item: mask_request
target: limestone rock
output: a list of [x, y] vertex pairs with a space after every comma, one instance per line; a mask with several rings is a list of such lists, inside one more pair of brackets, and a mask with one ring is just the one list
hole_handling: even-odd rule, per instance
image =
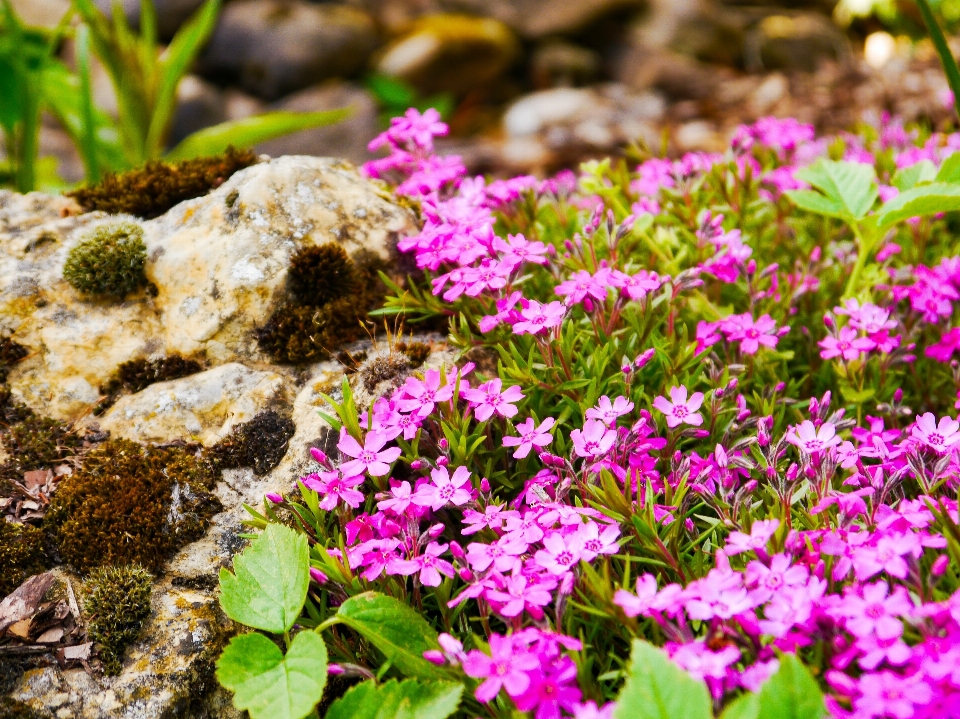
[[115, 436], [142, 442], [164, 443], [178, 439], [194, 439], [209, 447], [226, 436], [235, 425], [248, 421], [260, 412], [288, 403], [292, 393], [285, 378], [276, 372], [252, 370], [238, 363], [229, 363], [183, 378], [154, 384], [135, 394], [122, 397], [99, 420], [100, 427]]
[[630, 14], [643, 8], [646, 4], [645, 0], [444, 0], [444, 6], [481, 13], [501, 20], [526, 38], [535, 39], [553, 35], [569, 35], [585, 29], [590, 24], [615, 14]]

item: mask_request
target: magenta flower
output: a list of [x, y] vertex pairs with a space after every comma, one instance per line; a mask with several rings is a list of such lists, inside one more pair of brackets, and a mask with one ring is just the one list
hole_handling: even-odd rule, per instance
[[387, 438], [381, 433], [373, 431], [367, 433], [363, 447], [347, 432], [345, 428], [341, 428], [340, 436], [337, 447], [342, 453], [355, 459], [346, 462], [341, 466], [341, 470], [345, 475], [354, 476], [366, 472], [375, 477], [386, 475], [390, 470], [390, 466], [400, 455], [402, 451], [399, 447], [393, 447], [386, 449], [382, 449], [387, 442]]
[[534, 558], [537, 564], [555, 575], [561, 575], [575, 567], [583, 556], [583, 540], [576, 532], [565, 537], [559, 532], [554, 532], [545, 536], [543, 540], [544, 549], [537, 551]]
[[493, 587], [487, 588], [484, 594], [485, 598], [493, 605], [498, 614], [508, 618], [516, 617], [525, 611], [538, 621], [542, 619], [544, 615], [542, 608], [553, 601], [551, 590], [555, 588], [556, 583], [545, 582], [537, 577], [529, 577], [522, 574], [515, 574], [503, 578], [501, 588]]
[[684, 386], [670, 388], [670, 401], [659, 395], [653, 402], [654, 407], [665, 415], [668, 427], [673, 428], [681, 424], [688, 424], [694, 426], [699, 426], [703, 424], [703, 417], [698, 411], [702, 405], [704, 396], [702, 392], [695, 392], [688, 398], [688, 389]]
[[569, 657], [563, 656], [547, 671], [539, 671], [532, 674], [529, 689], [522, 695], [515, 698], [516, 707], [522, 711], [531, 711], [535, 709], [534, 719], [559, 719], [562, 710], [572, 711], [582, 697], [580, 689], [576, 686], [577, 666]]
[[610, 398], [605, 395], [600, 397], [597, 406], [587, 410], [585, 414], [586, 419], [594, 419], [601, 420], [607, 426], [614, 424], [619, 417], [631, 412], [634, 407], [634, 403], [625, 397], [619, 396], [611, 403]]
[[890, 671], [885, 671], [873, 674], [865, 674], [860, 677], [858, 684], [860, 696], [853, 702], [858, 716], [871, 717], [892, 717], [896, 719], [912, 719], [919, 715], [921, 708], [933, 699], [932, 688], [918, 676], [907, 678]]
[[731, 533], [724, 548], [725, 553], [731, 556], [751, 551], [764, 550], [767, 543], [779, 527], [780, 522], [776, 519], [769, 520], [758, 520], [752, 523], [750, 535], [737, 531]]
[[940, 362], [949, 362], [953, 355], [960, 346], [960, 328], [955, 327], [944, 333], [943, 333], [939, 342], [925, 348], [924, 354]]
[[489, 641], [491, 656], [477, 650], [471, 650], [462, 661], [463, 670], [469, 677], [486, 679], [476, 690], [475, 695], [478, 701], [485, 703], [492, 701], [503, 687], [511, 697], [521, 696], [530, 685], [530, 673], [538, 669], [540, 663], [536, 657], [514, 646], [513, 638], [492, 634]]
[[542, 304], [531, 299], [520, 312], [521, 319], [513, 324], [513, 333], [518, 334], [538, 334], [545, 330], [559, 326], [562, 322], [566, 313], [566, 309], [560, 301], [553, 301], [546, 304]]
[[779, 337], [775, 322], [767, 313], [755, 320], [748, 314], [743, 314], [741, 318], [739, 328], [727, 338], [732, 341], [740, 341], [740, 349], [746, 354], [755, 354], [761, 345], [768, 347], [776, 347]]
[[887, 582], [878, 582], [870, 585], [864, 585], [861, 590], [862, 597], [852, 592], [846, 594], [833, 612], [846, 620], [845, 628], [857, 637], [866, 637], [873, 634], [882, 639], [890, 639], [900, 637], [903, 632], [903, 624], [900, 618], [912, 615], [913, 606], [903, 587], [898, 587], [890, 594]]
[[388, 570], [392, 574], [410, 575], [419, 572], [419, 580], [424, 586], [433, 587], [439, 586], [442, 581], [441, 575], [448, 577], [453, 577], [455, 572], [453, 565], [439, 557], [448, 549], [448, 544], [440, 544], [432, 542], [425, 547], [422, 554], [410, 560], [397, 560]]
[[418, 413], [421, 417], [426, 416], [432, 412], [436, 403], [452, 399], [454, 387], [449, 384], [440, 387], [441, 373], [434, 369], [428, 369], [425, 373], [423, 380], [412, 377], [408, 377], [403, 387], [402, 397], [398, 402], [398, 406], [401, 411]]
[[670, 654], [670, 658], [693, 677], [698, 680], [710, 679], [721, 680], [726, 676], [727, 668], [741, 658], [740, 652], [735, 646], [728, 646], [717, 652], [711, 651], [702, 639], [691, 643], [675, 646]]
[[525, 396], [521, 391], [519, 386], [513, 385], [502, 391], [502, 381], [498, 377], [485, 383], [474, 389], [464, 389], [460, 394], [473, 405], [475, 415], [479, 421], [485, 421], [495, 414], [508, 418], [516, 415], [518, 411], [514, 404]]
[[612, 601], [622, 608], [627, 617], [648, 616], [653, 612], [666, 612], [672, 615], [677, 614], [682, 608], [682, 595], [683, 589], [677, 584], [670, 584], [658, 591], [656, 576], [650, 574], [644, 574], [636, 580], [636, 591], [635, 595], [623, 589], [617, 590]]
[[391, 479], [391, 488], [389, 493], [377, 495], [378, 498], [383, 497], [382, 501], [378, 501], [377, 508], [382, 511], [390, 511], [399, 516], [404, 514], [412, 501], [412, 491], [410, 483], [406, 481], [398, 483]]
[[472, 487], [470, 487], [470, 470], [462, 466], [456, 469], [451, 478], [446, 466], [431, 470], [431, 479], [434, 484], [423, 484], [412, 496], [412, 502], [417, 505], [428, 507], [432, 510], [436, 511], [450, 504], [461, 507], [472, 499]]
[[519, 567], [520, 563], [519, 557], [527, 551], [528, 544], [511, 535], [505, 535], [492, 544], [472, 543], [467, 547], [467, 559], [473, 569], [482, 573], [492, 566], [497, 571], [503, 573], [510, 572]]
[[575, 452], [578, 457], [591, 458], [597, 458], [603, 456], [611, 449], [616, 439], [616, 430], [610, 429], [600, 420], [588, 419], [584, 424], [583, 430], [572, 430], [569, 435], [573, 443]]
[[521, 234], [509, 235], [506, 242], [498, 237], [494, 240], [493, 247], [500, 255], [501, 261], [512, 269], [515, 269], [524, 263], [546, 264], [548, 248], [544, 243], [538, 241], [530, 242]]
[[786, 438], [789, 443], [793, 444], [808, 454], [818, 454], [841, 443], [840, 437], [836, 436], [836, 431], [834, 425], [828, 422], [823, 424], [818, 430], [811, 420], [806, 420], [798, 426], [791, 429], [787, 434]]
[[606, 525], [601, 532], [599, 523], [594, 522], [584, 522], [576, 532], [581, 548], [582, 558], [587, 561], [591, 561], [601, 554], [615, 554], [619, 548], [617, 540], [620, 534], [619, 528], [613, 524]]
[[927, 412], [917, 418], [910, 435], [916, 440], [939, 453], [943, 453], [960, 441], [960, 423], [948, 416], [943, 416], [938, 423], [933, 413]]
[[607, 293], [607, 285], [606, 281], [608, 272], [601, 270], [595, 275], [591, 275], [587, 270], [580, 270], [572, 275], [570, 279], [563, 282], [555, 288], [556, 295], [568, 297], [570, 303], [579, 303], [584, 301], [588, 296], [600, 301], [606, 299]]
[[522, 423], [516, 426], [519, 437], [505, 436], [502, 441], [503, 445], [509, 447], [517, 447], [513, 454], [515, 458], [521, 459], [527, 456], [533, 447], [542, 448], [547, 446], [553, 441], [550, 432], [555, 423], [555, 418], [549, 417], [537, 426], [532, 418], [528, 418]]
[[364, 476], [344, 476], [341, 470], [331, 470], [302, 478], [304, 485], [324, 495], [319, 504], [319, 508], [329, 511], [335, 508], [341, 500], [352, 508], [357, 508], [364, 500], [364, 494], [354, 488], [364, 483]]
[[871, 339], [864, 337], [858, 337], [857, 331], [848, 325], [840, 330], [838, 337], [829, 336], [817, 343], [822, 349], [819, 355], [824, 359], [830, 359], [838, 356], [847, 361], [857, 360], [861, 353], [866, 353], [876, 348], [876, 343]]
[[397, 552], [401, 542], [394, 539], [374, 539], [363, 543], [350, 550], [350, 561], [353, 566], [363, 568], [362, 577], [368, 581], [373, 581], [382, 575], [385, 571], [390, 574], [401, 573], [395, 571], [397, 563], [403, 561]]

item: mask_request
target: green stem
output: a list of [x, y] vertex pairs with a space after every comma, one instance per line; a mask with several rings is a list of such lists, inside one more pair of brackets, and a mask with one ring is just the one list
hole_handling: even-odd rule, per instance
[[939, 56], [950, 87], [954, 96], [955, 111], [960, 115], [960, 69], [948, 46], [945, 38], [934, 16], [928, 0], [917, 0], [917, 4], [931, 39]]
[[867, 258], [873, 247], [867, 247], [859, 227], [854, 223], [850, 223], [851, 230], [856, 237], [858, 249], [857, 258], [853, 269], [848, 279], [844, 293], [844, 298], [852, 297], [860, 275], [866, 263]]

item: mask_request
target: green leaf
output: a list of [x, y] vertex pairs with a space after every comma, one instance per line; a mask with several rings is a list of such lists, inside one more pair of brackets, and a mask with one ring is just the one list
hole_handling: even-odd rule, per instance
[[234, 706], [240, 710], [248, 710], [252, 719], [302, 719], [310, 714], [322, 697], [327, 678], [328, 661], [327, 652], [323, 639], [313, 631], [301, 631], [294, 639], [286, 655], [264, 635], [257, 633], [239, 635], [232, 639], [217, 663], [216, 677], [222, 685], [234, 693]]
[[392, 597], [372, 592], [368, 592], [351, 597], [340, 606], [335, 619], [361, 634], [377, 648], [393, 666], [406, 676], [427, 679], [449, 677], [446, 670], [424, 659], [424, 651], [440, 649], [436, 632], [419, 613], [406, 604]]
[[878, 194], [874, 181], [875, 173], [872, 166], [859, 163], [821, 159], [812, 165], [796, 171], [796, 177], [809, 183], [822, 192], [828, 198], [841, 207], [844, 214], [848, 219], [860, 220], [869, 212], [877, 198]]
[[877, 218], [878, 226], [882, 229], [912, 217], [923, 216], [943, 212], [960, 210], [960, 184], [935, 182], [930, 184], [919, 186], [904, 192], [883, 205], [878, 211]]
[[262, 534], [241, 554], [234, 558], [235, 575], [224, 569], [220, 569], [221, 603], [225, 612], [230, 618], [247, 626], [281, 634], [291, 628], [302, 610], [309, 586], [309, 553], [306, 536], [279, 524], [270, 524]]
[[630, 671], [614, 712], [615, 719], [712, 719], [712, 706], [710, 696], [705, 684], [692, 678], [688, 673], [669, 660], [664, 652], [643, 640], [635, 639], [632, 646]]
[[780, 668], [761, 687], [758, 693], [759, 711], [758, 719], [821, 719], [827, 713], [819, 686], [809, 671], [794, 654], [785, 654], [780, 657]]
[[843, 219], [845, 216], [843, 206], [837, 201], [812, 190], [789, 190], [784, 194], [801, 209], [825, 216]]
[[353, 111], [349, 108], [328, 111], [304, 113], [277, 111], [235, 121], [227, 122], [201, 130], [187, 137], [165, 156], [168, 161], [184, 160], [202, 156], [209, 156], [223, 153], [229, 146], [242, 147], [249, 147], [274, 138], [303, 130], [337, 123], [346, 118]]
[[945, 159], [942, 164], [934, 179], [935, 182], [952, 183], [960, 183], [960, 153], [954, 152]]
[[914, 164], [899, 170], [895, 173], [890, 183], [902, 192], [910, 189], [921, 183], [933, 181], [937, 176], [937, 167], [929, 160], [923, 160]]
[[725, 708], [719, 719], [759, 719], [760, 708], [758, 695], [753, 693], [747, 693], [740, 696]]
[[444, 681], [420, 682], [411, 679], [400, 682], [393, 680], [378, 686], [373, 680], [366, 681], [351, 688], [344, 696], [333, 703], [326, 714], [324, 719], [446, 719], [457, 710], [464, 687], [460, 683]]

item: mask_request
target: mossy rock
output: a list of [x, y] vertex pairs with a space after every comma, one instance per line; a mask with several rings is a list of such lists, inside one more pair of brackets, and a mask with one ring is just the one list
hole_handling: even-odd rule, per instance
[[236, 172], [257, 163], [257, 155], [249, 150], [236, 150], [231, 147], [222, 155], [192, 159], [172, 164], [158, 161], [149, 162], [143, 167], [119, 174], [108, 173], [99, 184], [65, 193], [71, 196], [87, 211], [99, 210], [112, 214], [128, 214], [147, 219], [158, 217], [182, 201], [203, 196], [220, 185]]
[[202, 371], [204, 367], [202, 363], [194, 359], [184, 357], [178, 354], [151, 359], [139, 358], [121, 363], [107, 382], [100, 387], [100, 392], [107, 397], [94, 410], [94, 414], [101, 414], [113, 404], [121, 392], [137, 393], [156, 383], [182, 378]]
[[84, 605], [85, 613], [90, 617], [88, 625], [90, 639], [96, 642], [106, 675], [116, 675], [120, 673], [124, 651], [138, 636], [151, 611], [151, 592], [153, 577], [141, 566], [133, 564], [116, 567], [102, 567], [91, 572], [84, 585], [85, 593]]
[[35, 709], [26, 703], [7, 697], [0, 697], [0, 719], [51, 719], [52, 715], [47, 712]]
[[115, 222], [97, 226], [78, 244], [69, 251], [64, 267], [63, 274], [68, 283], [81, 293], [90, 295], [122, 298], [146, 284], [145, 268], [147, 255], [142, 226], [132, 222]]
[[36, 413], [24, 404], [14, 401], [7, 386], [0, 385], [0, 438], [10, 458], [6, 467], [15, 474], [21, 475], [25, 472], [50, 466], [78, 453], [83, 444], [83, 436], [68, 424]]
[[295, 431], [295, 424], [289, 419], [270, 410], [259, 413], [249, 421], [235, 426], [229, 436], [209, 449], [209, 455], [215, 466], [221, 469], [245, 467], [253, 467], [255, 475], [264, 475], [278, 465], [286, 453], [289, 442]]
[[47, 569], [50, 563], [44, 545], [44, 533], [39, 529], [30, 525], [10, 522], [0, 518], [0, 588], [0, 599], [11, 593], [29, 577], [41, 573]]
[[107, 442], [85, 455], [82, 469], [63, 480], [52, 500], [44, 524], [53, 532], [56, 544], [63, 558], [82, 573], [101, 566], [139, 563], [149, 570], [158, 571], [170, 555], [183, 545], [202, 536], [209, 524], [210, 517], [223, 509], [219, 500], [207, 491], [214, 486], [215, 473], [209, 462], [182, 447], [145, 447], [128, 440], [118, 439]]

